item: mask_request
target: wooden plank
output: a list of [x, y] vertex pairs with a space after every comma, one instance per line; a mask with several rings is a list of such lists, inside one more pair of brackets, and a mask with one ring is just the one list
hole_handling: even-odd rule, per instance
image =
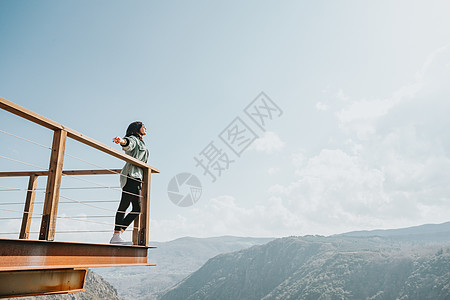
[[155, 173], [159, 173], [161, 172], [157, 169], [139, 160], [134, 158], [106, 145], [86, 136], [71, 129], [65, 128], [67, 132], [69, 137], [85, 144], [115, 157], [143, 168], [147, 168], [151, 169]]
[[26, 240], [0, 239], [0, 271], [58, 268], [85, 268], [107, 266], [138, 266], [147, 265], [148, 249], [153, 247], [101, 244], [92, 244], [67, 242], [36, 240]]
[[[74, 268], [73, 264], [68, 263], [70, 264], [65, 265], [59, 264], [55, 266], [52, 265], [35, 267], [21, 266], [8, 267], [4, 268], [0, 267], [0, 272], [4, 271], [25, 270], [47, 269], [57, 269], [55, 268], [61, 269]], [[98, 264], [94, 263], [90, 263], [87, 265], [83, 265], [80, 267], [87, 268], [108, 267], [117, 267], [138, 266], [157, 266], [157, 264], [141, 263], [136, 263], [132, 262], [134, 263], [110, 263], [112, 264], [104, 263]]]
[[148, 170], [144, 170], [142, 188], [141, 195], [143, 196], [141, 199], [141, 212], [140, 216], [139, 237], [139, 245], [143, 246], [147, 246], [149, 241], [149, 236], [150, 214], [150, 197], [151, 175], [151, 170], [146, 169]]
[[143, 168], [150, 168], [154, 174], [161, 172], [157, 169], [130, 156], [108, 146], [62, 125], [29, 110], [23, 107], [5, 99], [0, 97], [0, 108], [33, 122], [50, 129], [55, 130], [62, 130], [66, 131], [69, 137], [103, 152], [130, 163], [134, 164]]
[[21, 228], [19, 236], [19, 239], [28, 239], [29, 237], [29, 233], [31, 224], [31, 220], [33, 212], [34, 207], [34, 203], [38, 178], [38, 176], [34, 174], [31, 174], [29, 180], [28, 189], [27, 193], [22, 222]]
[[66, 293], [83, 292], [85, 284], [86, 276], [88, 269], [86, 268], [81, 268], [73, 269], [68, 269], [29, 270], [13, 271], [6, 271], [0, 272], [0, 298], [7, 297], [18, 297], [57, 294]]
[[39, 240], [54, 240], [59, 197], [59, 193], [60, 189], [64, 156], [67, 134], [67, 132], [63, 130], [58, 130], [54, 132], [51, 159], [50, 157], [49, 173], [47, 181], [47, 185], [40, 231]]
[[141, 214], [139, 214], [136, 218], [133, 223], [133, 227], [132, 238], [133, 245], [139, 245], [139, 236], [140, 222]]
[[104, 169], [106, 170], [67, 170], [63, 171], [63, 174], [66, 175], [105, 175], [116, 174], [121, 172], [121, 169], [112, 169], [108, 170]]
[[17, 104], [0, 97], [0, 108], [33, 122], [50, 129], [54, 130], [63, 129], [63, 126], [60, 124], [31, 111]]
[[48, 171], [17, 171], [15, 172], [0, 172], [0, 177], [28, 177], [32, 175], [41, 176], [46, 176], [48, 175]]
[[[121, 172], [121, 169], [104, 169], [100, 170], [64, 170], [61, 172], [65, 175], [101, 175], [116, 174]], [[0, 172], [0, 177], [22, 177], [34, 175], [39, 176], [48, 176], [48, 171], [19, 171], [15, 172]]]

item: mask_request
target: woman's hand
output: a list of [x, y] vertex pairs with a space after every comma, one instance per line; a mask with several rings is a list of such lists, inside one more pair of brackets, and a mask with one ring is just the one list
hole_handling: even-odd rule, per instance
[[114, 143], [123, 145], [124, 143], [125, 145], [125, 140], [122, 139], [118, 136], [116, 136], [113, 140]]

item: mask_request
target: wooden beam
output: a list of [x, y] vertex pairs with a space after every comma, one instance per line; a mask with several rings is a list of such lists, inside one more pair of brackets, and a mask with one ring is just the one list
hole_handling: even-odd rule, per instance
[[35, 199], [38, 176], [34, 174], [31, 174], [29, 180], [28, 189], [27, 193], [22, 222], [21, 228], [19, 236], [19, 239], [27, 239], [29, 238], [29, 234], [34, 206], [34, 201]]
[[44, 127], [54, 130], [63, 129], [62, 125], [29, 110], [17, 104], [0, 97], [0, 108], [19, 116], [30, 121], [38, 124]]
[[[61, 172], [65, 175], [101, 175], [116, 174], [121, 172], [121, 169], [104, 169], [100, 170], [64, 170]], [[34, 175], [39, 176], [48, 176], [48, 171], [19, 171], [15, 172], [0, 172], [0, 177], [22, 177]]]
[[36, 240], [0, 239], [0, 271], [66, 268], [86, 268], [106, 266], [138, 266], [149, 265], [147, 261], [148, 253], [148, 249], [153, 247], [101, 244], [94, 244], [71, 242], [67, 242]]
[[84, 285], [88, 268], [80, 269], [76, 269], [59, 269], [37, 270], [5, 271], [0, 271], [0, 298], [9, 297], [17, 297], [43, 295], [72, 293], [85, 291]]
[[144, 170], [142, 187], [141, 196], [142, 194], [141, 203], [140, 225], [139, 228], [139, 245], [143, 246], [147, 246], [149, 241], [149, 237], [150, 203], [150, 197], [151, 175], [151, 170]]
[[[139, 245], [139, 238], [140, 226], [140, 222], [141, 214], [139, 214], [136, 218], [133, 223], [133, 227], [132, 238], [133, 245]], [[142, 205], [141, 208], [142, 210]]]
[[106, 169], [102, 170], [63, 170], [63, 174], [66, 175], [105, 175], [116, 174], [121, 172], [121, 169], [113, 169], [107, 170]]
[[159, 170], [143, 162], [130, 156], [119, 151], [95, 140], [73, 130], [69, 128], [64, 128], [67, 132], [69, 137], [87, 145], [101, 151], [120, 159], [133, 164], [139, 166], [143, 168], [147, 168], [151, 169], [155, 173], [159, 173]]
[[39, 238], [41, 240], [54, 240], [59, 197], [59, 193], [60, 189], [64, 156], [67, 134], [67, 132], [63, 130], [56, 130], [54, 133], [51, 157], [50, 158], [49, 173], [47, 181], [47, 186], [45, 198]]
[[153, 173], [159, 173], [159, 170], [130, 156], [108, 146], [73, 130], [40, 115], [12, 102], [0, 97], [0, 108], [26, 119], [33, 122], [50, 129], [55, 130], [63, 130], [67, 132], [67, 136], [78, 141], [115, 157], [143, 168], [150, 168]]
[[28, 177], [33, 175], [40, 176], [46, 176], [48, 175], [48, 171], [17, 171], [15, 172], [0, 172], [0, 177]]

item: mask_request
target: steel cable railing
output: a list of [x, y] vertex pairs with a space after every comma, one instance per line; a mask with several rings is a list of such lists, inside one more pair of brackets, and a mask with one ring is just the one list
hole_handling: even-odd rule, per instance
[[[141, 195], [122, 190], [120, 187], [104, 185], [93, 181], [78, 177], [76, 177], [81, 175], [64, 174], [63, 172], [62, 176], [96, 185], [96, 187], [59, 187], [60, 190], [80, 190], [107, 189], [121, 192], [142, 198]], [[59, 220], [81, 222], [112, 227], [118, 225], [113, 222], [109, 223], [96, 221], [95, 219], [110, 218], [114, 218], [116, 215], [84, 215], [82, 216], [55, 216]], [[79, 204], [104, 211], [113, 212], [126, 213], [126, 211], [119, 211], [91, 204], [92, 203], [117, 203], [121, 200], [87, 200], [81, 201], [65, 196], [61, 195], [58, 197], [69, 201], [60, 201], [59, 204]], [[120, 173], [109, 168], [106, 168], [75, 156], [66, 153], [65, 156], [69, 157], [117, 175], [122, 176], [136, 180], [142, 183], [143, 181]], [[45, 188], [27, 189], [4, 186], [0, 186], [0, 192], [11, 192], [18, 191], [35, 192], [45, 194], [47, 193]], [[5, 221], [22, 220], [26, 214], [30, 214], [32, 211], [21, 211], [12, 209], [0, 208], [0, 211], [11, 213], [18, 213], [23, 214], [23, 217], [0, 217], [0, 221]], [[35, 168], [41, 171], [48, 171], [48, 169], [29, 162], [22, 161], [11, 157], [0, 155], [0, 158], [6, 160]], [[58, 230], [57, 233], [97, 233], [112, 232], [112, 230]], [[5, 131], [0, 130], [0, 132], [46, 149], [53, 150], [51, 148], [36, 142]], [[44, 214], [33, 212], [33, 216], [27, 217], [34, 220], [40, 219]], [[10, 205], [23, 205], [23, 202], [10, 202], [6, 203], [0, 203], [1, 206]], [[18, 232], [0, 232], [0, 235], [20, 234]], [[40, 233], [38, 231], [28, 231], [28, 234]], [[34, 205], [44, 204], [44, 202], [33, 202]], [[130, 211], [129, 214], [139, 214], [139, 212], [134, 212]], [[132, 226], [127, 229], [137, 229]]]
[[14, 134], [1, 130], [0, 131], [1, 133], [9, 135], [14, 137], [28, 142], [39, 146], [43, 148], [51, 150], [51, 148], [47, 146], [41, 144], [34, 141], [29, 140]]
[[[131, 179], [138, 181], [142, 184], [142, 181], [138, 179], [130, 177], [130, 176], [122, 174], [113, 170], [85, 160], [67, 153], [64, 155], [80, 161], [81, 161], [90, 165], [98, 167], [102, 170], [105, 170], [117, 175], [124, 176]], [[21, 137], [17, 135], [1, 130], [0, 132], [17, 138], [50, 150], [52, 149], [48, 147], [34, 141], [29, 140]], [[73, 177], [77, 175], [62, 174], [65, 176], [72, 177], [76, 179], [100, 186], [100, 187], [112, 189], [117, 190], [121, 189], [117, 187], [112, 187], [106, 186], [87, 180], [76, 177]], [[35, 167], [41, 170], [48, 170], [48, 169], [18, 160], [6, 157], [0, 155], [0, 157], [8, 160]], [[135, 196], [142, 197], [142, 196], [125, 191], [124, 192]]]
[[99, 168], [103, 170], [106, 170], [112, 173], [131, 179], [138, 181], [141, 183], [142, 183], [142, 181], [137, 179], [113, 170], [99, 165], [93, 163], [67, 153], [65, 155], [72, 158], [80, 161], [85, 163]]

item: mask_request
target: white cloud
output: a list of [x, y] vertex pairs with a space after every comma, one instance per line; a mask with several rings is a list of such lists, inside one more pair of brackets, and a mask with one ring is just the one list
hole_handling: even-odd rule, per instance
[[[411, 106], [412, 102], [419, 98], [423, 101], [429, 101], [428, 97], [435, 97], [444, 90], [448, 94], [449, 90], [448, 83], [450, 71], [446, 66], [450, 60], [450, 45], [446, 45], [432, 52], [427, 58], [421, 68], [416, 74], [416, 80], [399, 88], [389, 97], [381, 99], [365, 99], [351, 101], [351, 102], [336, 113], [339, 123], [340, 128], [350, 133], [355, 133], [358, 138], [365, 140], [376, 133], [376, 128], [380, 119], [385, 117], [393, 110], [399, 107], [403, 109]], [[348, 100], [341, 88], [337, 94], [338, 99]], [[442, 101], [443, 99], [434, 99], [431, 101]], [[398, 116], [402, 119], [406, 116]], [[416, 107], [415, 113], [419, 112]]]
[[[416, 80], [418, 81], [422, 81], [428, 75], [427, 73], [433, 72], [433, 65], [436, 65], [436, 61], [438, 61], [442, 56], [449, 55], [450, 44], [448, 44], [438, 48], [430, 54], [429, 54], [424, 63], [421, 69], [417, 72], [416, 73]], [[448, 61], [443, 65], [448, 66], [450, 65]]]
[[173, 220], [166, 220], [160, 221], [153, 219], [151, 224], [153, 232], [158, 232], [157, 241], [162, 237], [169, 240], [177, 237], [186, 235], [191, 236], [194, 234], [199, 237], [218, 236], [226, 235], [267, 237], [292, 234], [292, 229], [289, 233], [289, 228], [300, 228], [301, 220], [297, 216], [283, 205], [281, 200], [276, 197], [272, 197], [263, 204], [249, 208], [242, 206], [234, 197], [225, 195], [210, 199], [200, 207], [194, 207], [191, 214], [197, 217], [188, 219], [179, 215]]
[[349, 97], [345, 95], [343, 90], [341, 89], [340, 88], [336, 94], [336, 96], [338, 99], [346, 101], [349, 100]]
[[329, 105], [326, 104], [321, 102], [317, 102], [316, 105], [316, 109], [323, 111], [325, 111], [329, 109]]
[[322, 89], [322, 93], [327, 93], [331, 87], [332, 86], [328, 85], [326, 87]]
[[269, 168], [267, 172], [268, 172], [268, 174], [272, 175], [277, 174], [280, 170], [280, 168], [276, 167], [273, 167]]
[[[354, 230], [382, 228], [392, 228], [422, 224], [446, 222], [450, 213], [450, 140], [448, 133], [450, 105], [450, 70], [447, 66], [450, 61], [450, 49], [446, 47], [434, 52], [421, 70], [417, 81], [400, 88], [389, 97], [383, 99], [351, 101], [341, 92], [339, 97], [348, 101], [337, 114], [336, 125], [341, 129], [342, 139], [340, 144], [336, 141], [334, 149], [324, 148], [309, 157], [304, 150], [291, 155], [287, 166], [279, 166], [283, 172], [294, 165], [295, 175], [290, 182], [275, 184], [268, 189], [266, 198], [258, 199], [258, 204], [253, 207], [247, 207], [238, 199], [228, 196], [216, 197], [193, 209], [193, 218], [189, 220], [178, 217], [173, 221], [154, 221], [157, 229], [173, 236], [198, 234], [209, 236], [228, 234], [258, 236], [275, 236], [317, 234], [330, 234]], [[284, 143], [273, 133], [268, 133], [255, 145], [255, 150], [268, 152], [283, 149]]]
[[371, 99], [373, 100], [364, 99], [356, 101], [352, 101], [349, 105], [345, 107], [336, 113], [339, 123], [340, 128], [350, 133], [354, 132], [359, 139], [364, 140], [376, 133], [376, 126], [379, 119], [385, 116], [395, 107], [401, 104], [402, 102], [415, 97], [422, 90], [423, 85], [420, 81], [412, 84], [406, 85], [397, 90], [391, 97], [384, 99]]
[[253, 143], [250, 148], [251, 149], [269, 154], [280, 151], [285, 147], [285, 143], [281, 140], [277, 134], [273, 132], [268, 131], [264, 133], [263, 137], [256, 139]]
[[[187, 235], [202, 237], [227, 235], [250, 236], [278, 236], [316, 234], [326, 235], [353, 230], [410, 226], [422, 223], [434, 223], [447, 221], [450, 213], [449, 197], [450, 189], [444, 180], [450, 178], [450, 160], [432, 161], [426, 164], [411, 165], [404, 161], [394, 159], [379, 168], [369, 166], [361, 156], [348, 154], [341, 150], [325, 149], [315, 156], [308, 159], [303, 167], [297, 170], [297, 179], [288, 185], [276, 184], [269, 188], [267, 197], [252, 207], [247, 207], [237, 199], [231, 196], [222, 196], [206, 200], [199, 206], [192, 207], [191, 217], [178, 216], [173, 220], [152, 220], [152, 231], [158, 233], [157, 240], [164, 236], [165, 240]], [[434, 171], [437, 163], [444, 168], [439, 174]], [[438, 176], [443, 176], [440, 183], [435, 181]]]
[[416, 82], [403, 86], [389, 97], [385, 99], [351, 101], [337, 113], [339, 125], [348, 138], [341, 149], [323, 150], [317, 155], [308, 159], [306, 164], [297, 170], [298, 180], [284, 187], [277, 186], [270, 190], [280, 193], [293, 204], [297, 205], [297, 211], [305, 211], [305, 217], [313, 217], [310, 221], [319, 220], [328, 226], [346, 227], [353, 223], [358, 228], [393, 227], [422, 223], [447, 222], [450, 211], [450, 188], [447, 183], [450, 179], [450, 139], [445, 128], [450, 128], [450, 120], [447, 115], [450, 110], [450, 87], [450, 70], [446, 66], [450, 59], [450, 47], [442, 47], [430, 55], [421, 70]]
[[304, 165], [306, 159], [306, 155], [305, 155], [304, 151], [300, 151], [300, 152], [295, 153], [291, 155], [291, 161], [293, 165], [297, 168], [299, 168]]

